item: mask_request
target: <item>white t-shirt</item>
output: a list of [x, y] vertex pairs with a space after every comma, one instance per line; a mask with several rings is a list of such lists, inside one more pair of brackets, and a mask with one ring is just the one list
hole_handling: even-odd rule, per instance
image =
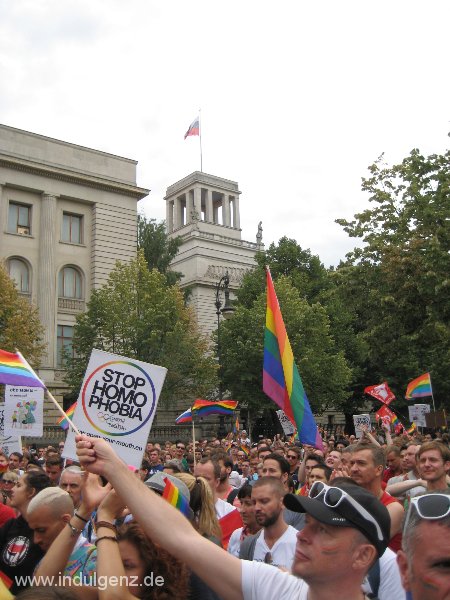
[[281, 571], [276, 567], [264, 563], [242, 560], [242, 589], [244, 600], [281, 600], [307, 600], [308, 586], [304, 581], [292, 575]]
[[275, 543], [270, 549], [266, 543], [264, 529], [258, 537], [256, 542], [253, 560], [260, 562], [265, 562], [265, 558], [268, 552], [271, 554], [272, 560], [271, 564], [277, 567], [283, 567], [289, 569], [291, 569], [295, 554], [297, 530], [289, 525], [284, 533]]
[[219, 520], [223, 517], [236, 509], [233, 505], [225, 501], [218, 497], [215, 503], [215, 507], [217, 519]]
[[231, 554], [239, 558], [239, 555], [241, 543], [241, 536], [243, 528], [244, 527], [240, 527], [233, 532], [230, 537], [227, 550]]
[[[388, 547], [380, 558], [380, 581], [377, 596], [378, 600], [386, 600], [401, 599], [405, 597], [405, 592], [402, 586], [399, 568], [397, 562], [397, 555]], [[362, 588], [365, 594], [373, 592], [373, 591], [367, 578], [363, 582]]]

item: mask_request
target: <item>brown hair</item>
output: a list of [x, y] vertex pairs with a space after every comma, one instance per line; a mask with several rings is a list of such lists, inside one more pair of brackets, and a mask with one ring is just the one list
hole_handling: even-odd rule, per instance
[[432, 441], [426, 442], [421, 445], [416, 455], [417, 460], [424, 452], [430, 450], [438, 450], [444, 462], [450, 461], [450, 449], [442, 443], [438, 441], [434, 440]]

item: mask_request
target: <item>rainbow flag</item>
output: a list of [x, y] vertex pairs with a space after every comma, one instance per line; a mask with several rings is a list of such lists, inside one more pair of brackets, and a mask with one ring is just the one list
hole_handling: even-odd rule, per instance
[[234, 411], [237, 407], [238, 403], [237, 401], [230, 400], [216, 401], [218, 402], [199, 399], [196, 399], [192, 407], [192, 412], [197, 416], [203, 417], [211, 415], [233, 415]]
[[34, 387], [40, 387], [46, 389], [46, 387], [42, 380], [38, 377], [26, 360], [21, 354], [21, 352], [13, 353], [2, 350], [0, 350], [0, 383], [10, 385]]
[[[69, 427], [69, 422], [66, 417], [62, 417], [57, 421], [57, 425], [59, 425], [62, 429], [67, 430]], [[78, 402], [74, 402], [66, 412], [67, 417], [72, 418], [76, 408]]]
[[432, 391], [430, 373], [426, 373], [411, 381], [408, 385], [406, 391], [405, 397], [410, 400], [413, 399], [428, 396], [432, 396]]
[[176, 424], [180, 424], [190, 422], [192, 422], [192, 414], [191, 409], [188, 409], [185, 411], [176, 418], [175, 421]]
[[239, 418], [237, 416], [235, 423], [233, 427], [233, 433], [235, 433], [239, 432], [240, 428]]
[[188, 500], [182, 495], [177, 487], [171, 482], [169, 478], [164, 477], [165, 487], [162, 496], [170, 504], [176, 508], [183, 514], [187, 517], [190, 512], [190, 508]]
[[416, 431], [417, 427], [416, 429], [416, 424], [414, 423], [413, 422], [411, 426], [406, 432], [407, 434], [411, 434], [415, 431]]
[[250, 451], [246, 445], [240, 444], [239, 447], [239, 449], [245, 453], [247, 457], [250, 455]]
[[286, 414], [291, 421], [297, 428], [300, 441], [320, 449], [324, 448], [323, 443], [313, 416], [293, 355], [269, 269], [267, 267], [267, 300], [266, 323], [264, 343], [263, 390]]

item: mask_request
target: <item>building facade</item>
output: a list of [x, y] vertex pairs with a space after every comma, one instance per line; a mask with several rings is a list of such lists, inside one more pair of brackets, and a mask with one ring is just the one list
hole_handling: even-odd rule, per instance
[[136, 235], [137, 201], [148, 195], [149, 190], [136, 186], [136, 161], [76, 145], [6, 126], [0, 125], [0, 257], [4, 260], [10, 275], [16, 282], [19, 292], [37, 306], [45, 334], [46, 350], [39, 373], [41, 377], [57, 396], [61, 397], [67, 389], [63, 381], [63, 349], [71, 352], [71, 342], [76, 315], [84, 311], [92, 291], [104, 283], [117, 260], [128, 261], [136, 256]]

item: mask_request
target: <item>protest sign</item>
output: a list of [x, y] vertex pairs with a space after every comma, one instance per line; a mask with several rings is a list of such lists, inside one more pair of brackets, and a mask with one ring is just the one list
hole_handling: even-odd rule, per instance
[[287, 436], [291, 435], [295, 432], [295, 428], [294, 426], [283, 410], [277, 410], [276, 413], [278, 417], [284, 433]]
[[430, 405], [426, 404], [417, 404], [408, 407], [409, 417], [411, 422], [413, 422], [418, 426], [422, 427], [426, 427], [426, 419], [425, 415], [430, 412]]
[[8, 455], [14, 452], [18, 452], [22, 453], [22, 443], [20, 436], [11, 437], [13, 436], [5, 436], [4, 429], [4, 418], [5, 404], [0, 402], [0, 446], [4, 453]]
[[[156, 410], [159, 396], [163, 385], [167, 370], [162, 367], [93, 349], [78, 398], [73, 420], [81, 433], [94, 437], [101, 437], [110, 443], [119, 456], [129, 465], [140, 467], [144, 450]], [[75, 434], [70, 427], [62, 456], [76, 460], [75, 443]]]
[[359, 415], [353, 415], [353, 418], [355, 430], [355, 434], [356, 438], [360, 439], [363, 434], [363, 427], [367, 427], [367, 431], [371, 431], [371, 420], [369, 414], [363, 414]]
[[4, 435], [16, 436], [19, 435], [43, 437], [43, 417], [44, 389], [37, 387], [28, 387], [5, 385], [4, 431]]

